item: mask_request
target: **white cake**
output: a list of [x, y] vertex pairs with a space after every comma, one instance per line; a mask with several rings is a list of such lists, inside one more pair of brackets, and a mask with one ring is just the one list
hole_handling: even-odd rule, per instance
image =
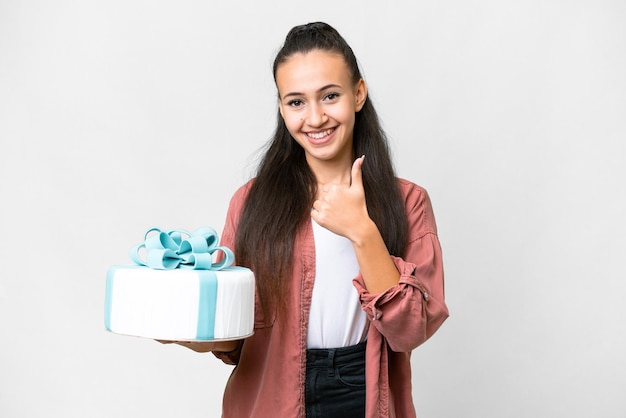
[[240, 339], [251, 335], [253, 331], [254, 315], [254, 276], [251, 270], [240, 267], [230, 267], [220, 270], [166, 269], [154, 269], [144, 266], [113, 266], [108, 271], [106, 283], [105, 306], [105, 328], [115, 333], [162, 340], [197, 341]]

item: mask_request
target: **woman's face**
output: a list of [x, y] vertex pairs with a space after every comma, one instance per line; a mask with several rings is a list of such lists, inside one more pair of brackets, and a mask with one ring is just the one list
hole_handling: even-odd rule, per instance
[[341, 55], [319, 50], [314, 50], [305, 54], [299, 53], [292, 56], [278, 67], [276, 73], [276, 83], [278, 88], [280, 112], [291, 135], [305, 150], [307, 162], [313, 167], [325, 162], [352, 164], [352, 150], [355, 113], [361, 110], [366, 99], [366, 86], [362, 79], [354, 86], [349, 69]]

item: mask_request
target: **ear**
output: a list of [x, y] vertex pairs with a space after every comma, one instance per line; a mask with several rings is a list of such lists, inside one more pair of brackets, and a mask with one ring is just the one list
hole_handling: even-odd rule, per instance
[[364, 105], [367, 99], [367, 87], [365, 82], [361, 77], [357, 83], [355, 87], [355, 108], [356, 112], [360, 111]]

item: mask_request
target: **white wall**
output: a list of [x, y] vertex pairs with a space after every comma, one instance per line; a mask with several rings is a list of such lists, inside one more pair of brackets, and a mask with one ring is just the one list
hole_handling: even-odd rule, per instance
[[432, 197], [445, 254], [447, 295], [451, 316], [434, 338], [414, 352], [414, 394], [420, 418], [625, 417], [626, 411], [625, 249], [626, 65], [626, 3], [616, 0], [391, 2], [335, 1], [300, 2], [120, 1], [38, 1], [6, 0], [0, 1], [0, 321], [0, 417], [219, 417], [222, 388], [231, 368], [208, 356], [151, 341], [106, 333], [103, 328], [104, 279], [108, 265], [129, 263], [127, 252], [150, 226], [193, 229], [207, 224], [221, 230], [229, 196], [252, 173], [255, 152], [271, 134], [276, 113], [270, 63], [288, 29], [297, 24], [323, 19], [337, 27], [351, 43], [363, 67], [371, 92], [392, 141], [399, 174], [427, 187]]

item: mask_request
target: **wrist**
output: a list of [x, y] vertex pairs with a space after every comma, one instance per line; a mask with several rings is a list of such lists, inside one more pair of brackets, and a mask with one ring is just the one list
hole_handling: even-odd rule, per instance
[[353, 244], [356, 248], [361, 248], [377, 239], [383, 239], [375, 223], [369, 217], [366, 223], [365, 221], [362, 226], [356, 229], [355, 233], [350, 239]]

